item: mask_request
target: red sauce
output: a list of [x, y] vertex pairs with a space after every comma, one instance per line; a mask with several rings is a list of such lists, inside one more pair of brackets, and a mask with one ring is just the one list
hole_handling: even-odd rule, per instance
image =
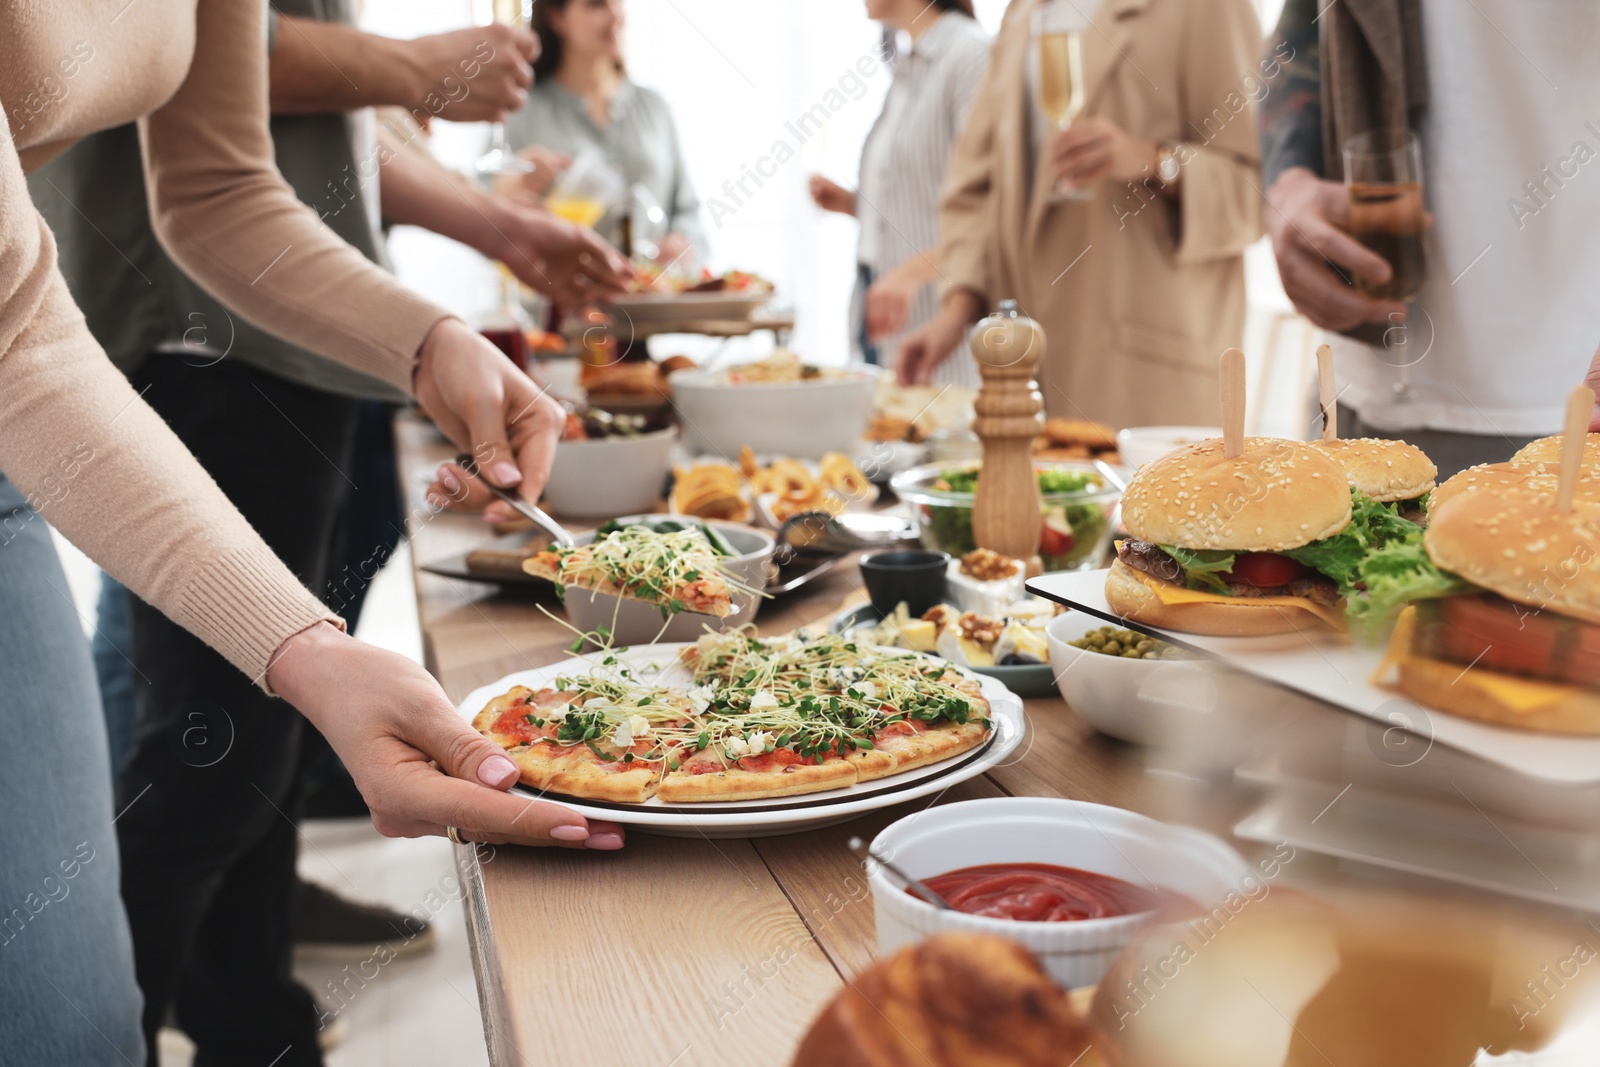
[[1033, 863], [1009, 863], [968, 867], [922, 880], [926, 885], [962, 913], [1022, 921], [1070, 921], [1116, 917], [1154, 910], [1165, 896], [1117, 878], [1073, 868]]

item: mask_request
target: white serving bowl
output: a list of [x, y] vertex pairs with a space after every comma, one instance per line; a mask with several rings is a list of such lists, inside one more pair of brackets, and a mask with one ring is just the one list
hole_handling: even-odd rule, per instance
[[[726, 619], [702, 614], [680, 613], [666, 620], [657, 605], [576, 587], [567, 587], [563, 599], [570, 623], [584, 633], [595, 633], [600, 625], [608, 627], [617, 646], [644, 644], [656, 640], [663, 642], [687, 642], [696, 640], [706, 627], [719, 631], [743, 625], [755, 619], [763, 598], [734, 590], [733, 601], [742, 610]], [[709, 523], [737, 554], [723, 561], [728, 571], [744, 583], [758, 589], [766, 585], [766, 569], [775, 545], [773, 537], [759, 530], [738, 524], [713, 521]], [[621, 523], [666, 518], [660, 515], [634, 515], [617, 519]], [[594, 541], [593, 531], [574, 536], [579, 545]]]
[[816, 459], [831, 451], [855, 455], [871, 419], [879, 369], [871, 366], [850, 366], [838, 377], [783, 383], [730, 383], [717, 372], [680, 371], [668, 379], [687, 444], [692, 452], [716, 454], [730, 460], [736, 459], [742, 446], [748, 445], [754, 453]]
[[557, 515], [576, 518], [603, 518], [648, 511], [660, 500], [670, 463], [670, 454], [677, 437], [677, 429], [669, 428], [640, 435], [566, 441], [559, 443], [543, 498], [548, 509]]
[[1125, 465], [1135, 469], [1160, 457], [1181, 446], [1212, 438], [1223, 437], [1221, 427], [1191, 426], [1150, 426], [1125, 428], [1117, 433], [1118, 451]]
[[[923, 879], [967, 867], [1003, 863], [1044, 863], [1118, 877], [1137, 885], [1175, 891], [1205, 909], [1236, 889], [1252, 869], [1226, 843], [1195, 829], [1172, 826], [1120, 808], [1056, 798], [999, 797], [936, 806], [902, 818], [876, 836], [872, 849], [915, 878]], [[867, 877], [872, 890], [879, 954], [884, 955], [936, 933], [953, 931], [997, 935], [1017, 941], [1036, 955], [1052, 978], [1067, 989], [1098, 983], [1110, 962], [1152, 914], [1066, 922], [1021, 922], [942, 910], [909, 894], [899, 879], [869, 860]]]
[[1068, 643], [1110, 623], [1084, 612], [1069, 611], [1055, 617], [1046, 627], [1046, 638], [1057, 687], [1071, 710], [1099, 731], [1115, 738], [1143, 745], [1173, 745], [1197, 717], [1209, 714], [1217, 705], [1219, 668], [1208, 660], [1180, 661], [1126, 659], [1075, 647]]

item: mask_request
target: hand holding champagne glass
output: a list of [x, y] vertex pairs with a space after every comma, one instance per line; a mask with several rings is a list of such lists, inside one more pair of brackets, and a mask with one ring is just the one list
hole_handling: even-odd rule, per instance
[[[496, 121], [490, 125], [489, 146], [475, 162], [474, 169], [480, 175], [486, 176], [527, 174], [533, 170], [533, 165], [516, 154], [506, 140], [504, 123]], [[475, 23], [481, 26], [497, 24], [523, 28], [528, 25], [532, 0], [474, 0], [473, 9]]]
[[[1067, 129], [1081, 114], [1087, 103], [1083, 57], [1084, 20], [1073, 6], [1046, 3], [1033, 12], [1033, 34], [1037, 58], [1037, 105], [1058, 131]], [[1086, 199], [1092, 196], [1091, 190], [1058, 181], [1055, 192], [1059, 199]]]

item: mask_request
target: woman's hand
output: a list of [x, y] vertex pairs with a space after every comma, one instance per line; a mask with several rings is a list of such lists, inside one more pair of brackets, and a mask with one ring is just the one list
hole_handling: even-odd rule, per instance
[[868, 339], [875, 341], [895, 334], [903, 330], [909, 318], [913, 302], [924, 283], [898, 265], [887, 272], [870, 286], [865, 295], [865, 315]]
[[852, 215], [856, 214], [856, 200], [854, 192], [820, 175], [813, 174], [809, 180], [809, 193], [818, 207], [826, 211]]
[[388, 837], [442, 835], [453, 825], [467, 841], [613, 850], [623, 846], [623, 830], [614, 822], [588, 821], [563, 805], [505, 793], [518, 778], [516, 766], [499, 747], [472, 729], [453, 708], [433, 677], [412, 661], [353, 639], [327, 623], [320, 623], [286, 640], [274, 656], [267, 675], [272, 689], [300, 711], [320, 730], [347, 767], [371, 810], [375, 827]]
[[907, 335], [896, 352], [894, 366], [898, 382], [903, 386], [928, 384], [935, 369], [951, 355], [964, 339], [971, 322], [976, 320], [976, 312], [980, 307], [975, 295], [957, 290], [948, 297], [939, 314], [923, 327]]
[[566, 417], [561, 405], [516, 367], [499, 351], [458, 319], [445, 319], [435, 326], [423, 344], [415, 376], [415, 395], [442, 431], [459, 448], [472, 453], [484, 477], [500, 488], [516, 491], [527, 500], [536, 502], [545, 485]]
[[516, 152], [518, 157], [532, 165], [533, 169], [526, 173], [498, 178], [496, 182], [496, 190], [532, 206], [542, 206], [543, 199], [559, 174], [572, 164], [571, 157], [535, 143]]
[[1057, 182], [1075, 186], [1084, 186], [1103, 179], [1110, 179], [1134, 182], [1155, 178], [1159, 152], [1154, 141], [1134, 137], [1110, 120], [1100, 117], [1085, 117], [1055, 134], [1048, 148]]
[[623, 292], [633, 272], [623, 255], [592, 230], [569, 223], [544, 211], [512, 203], [504, 213], [504, 220], [496, 232], [499, 239], [489, 251], [524, 283], [555, 301], [561, 307], [573, 310]]
[[440, 465], [426, 495], [429, 503], [436, 508], [455, 511], [479, 513], [484, 521], [493, 524], [507, 523], [518, 520], [519, 514], [509, 505], [496, 497], [477, 479], [469, 475], [455, 462], [447, 462]]
[[670, 231], [661, 240], [656, 259], [662, 266], [676, 264], [681, 271], [693, 265], [694, 256], [689, 255], [690, 263], [679, 263], [680, 259], [690, 252], [692, 244], [687, 236], [680, 231]]

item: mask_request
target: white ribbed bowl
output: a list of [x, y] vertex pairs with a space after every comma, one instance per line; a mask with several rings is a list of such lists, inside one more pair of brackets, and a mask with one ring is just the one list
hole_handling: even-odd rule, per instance
[[[918, 879], [967, 867], [1001, 863], [1041, 863], [1076, 868], [1177, 892], [1205, 908], [1227, 896], [1252, 869], [1221, 840], [1197, 830], [1169, 825], [1124, 809], [1056, 798], [1002, 797], [935, 806], [898, 820], [875, 837], [872, 849]], [[1149, 919], [1149, 914], [1069, 922], [1019, 922], [941, 910], [909, 894], [897, 878], [869, 860], [868, 877], [873, 894], [878, 947], [881, 956], [937, 933], [953, 931], [1006, 936], [1032, 951], [1056, 983], [1067, 989], [1096, 984], [1113, 959]]]
[[716, 372], [680, 371], [669, 378], [675, 405], [689, 450], [735, 460], [744, 445], [758, 455], [773, 455], [815, 460], [832, 451], [854, 455], [870, 422], [880, 371], [876, 366], [854, 365], [844, 369], [840, 376], [796, 382], [751, 382], [731, 384]]
[[563, 441], [558, 446], [543, 497], [546, 507], [560, 517], [606, 519], [622, 515], [650, 511], [660, 499], [670, 464], [670, 453], [677, 439], [677, 429], [669, 428], [637, 436]]

